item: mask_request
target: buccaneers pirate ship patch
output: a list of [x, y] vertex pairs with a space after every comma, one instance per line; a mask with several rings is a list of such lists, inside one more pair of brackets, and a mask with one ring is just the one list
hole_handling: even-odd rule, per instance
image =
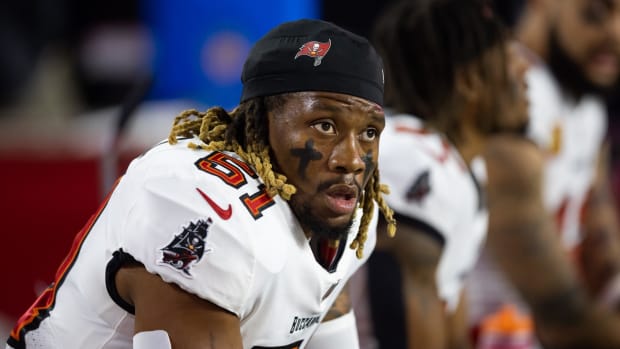
[[212, 223], [211, 217], [206, 220], [199, 220], [196, 222], [191, 222], [188, 226], [184, 227], [182, 232], [174, 237], [168, 245], [161, 249], [162, 256], [158, 263], [169, 266], [177, 270], [182, 272], [184, 276], [191, 278], [194, 276], [190, 273], [191, 267], [200, 261], [205, 253], [211, 252], [211, 248], [206, 246], [206, 239], [209, 227]]
[[406, 198], [410, 201], [414, 201], [419, 203], [429, 194], [431, 190], [430, 179], [430, 171], [426, 170], [418, 176], [416, 180], [406, 193]]
[[328, 39], [328, 42], [310, 41], [305, 43], [301, 46], [296, 54], [294, 60], [301, 56], [306, 56], [314, 58], [314, 66], [317, 66], [321, 64], [322, 60], [328, 52], [331, 46], [331, 39]]

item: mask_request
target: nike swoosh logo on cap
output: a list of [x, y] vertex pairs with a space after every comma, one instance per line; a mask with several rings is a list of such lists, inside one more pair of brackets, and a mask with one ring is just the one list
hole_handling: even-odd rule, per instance
[[215, 211], [218, 216], [224, 220], [228, 220], [231, 217], [232, 213], [232, 208], [230, 203], [226, 209], [224, 209], [217, 204], [206, 194], [198, 188], [196, 188], [200, 195], [204, 198], [211, 208]]

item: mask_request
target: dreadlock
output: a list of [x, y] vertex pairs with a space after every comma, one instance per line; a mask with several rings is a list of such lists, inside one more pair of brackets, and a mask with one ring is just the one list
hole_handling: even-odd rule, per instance
[[[271, 110], [277, 110], [285, 104], [288, 93], [278, 95], [252, 98], [242, 103], [230, 113], [220, 107], [213, 107], [204, 112], [200, 112], [194, 109], [184, 111], [175, 118], [168, 140], [170, 144], [176, 144], [178, 137], [198, 137], [202, 144], [190, 143], [190, 148], [217, 151], [229, 151], [234, 152], [253, 167], [264, 182], [267, 193], [271, 196], [279, 195], [287, 201], [297, 190], [292, 184], [288, 184], [285, 176], [274, 171], [271, 163], [270, 148], [268, 144], [268, 131], [267, 112]], [[387, 205], [381, 194], [389, 192], [387, 186], [379, 184], [379, 173], [376, 168], [364, 190], [360, 203], [363, 213], [357, 235], [349, 247], [356, 250], [356, 256], [361, 259], [371, 219], [375, 200], [379, 205], [380, 210], [388, 222], [388, 235], [393, 236], [395, 232], [395, 221], [393, 217], [393, 212]]]
[[507, 38], [507, 32], [498, 17], [494, 13], [488, 0], [410, 0], [400, 2], [390, 8], [380, 17], [375, 26], [373, 34], [373, 43], [385, 61], [386, 89], [385, 96], [386, 104], [397, 112], [413, 114], [440, 129], [455, 143], [459, 140], [459, 120], [439, 113], [456, 95], [455, 82], [458, 72], [473, 64], [484, 78], [486, 67], [481, 57], [487, 50], [500, 44]]

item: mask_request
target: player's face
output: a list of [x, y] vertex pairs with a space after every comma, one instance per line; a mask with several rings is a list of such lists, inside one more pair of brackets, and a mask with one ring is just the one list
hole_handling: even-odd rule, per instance
[[347, 233], [364, 187], [377, 166], [379, 140], [379, 136], [384, 126], [384, 115], [382, 109], [377, 105], [364, 99], [343, 94], [323, 92], [300, 92], [292, 95], [281, 109], [269, 113], [269, 140], [278, 171], [287, 176], [288, 182], [296, 186], [298, 192], [290, 199], [290, 205], [307, 233], [335, 238]]
[[556, 0], [551, 7], [552, 18], [549, 22], [553, 40], [557, 40], [558, 49], [579, 68], [586, 81], [595, 86], [601, 88], [609, 87], [616, 82], [620, 69], [620, 0]]
[[524, 133], [528, 120], [528, 103], [526, 92], [525, 74], [528, 67], [528, 62], [524, 55], [523, 51], [515, 41], [508, 41], [504, 44], [497, 46], [488, 51], [485, 55], [483, 63], [485, 71], [485, 82], [481, 112], [481, 122], [489, 133]]
[[505, 82], [501, 99], [499, 127], [502, 131], [515, 132], [525, 132], [526, 127], [529, 119], [528, 112], [527, 86], [525, 78], [525, 75], [529, 66], [529, 62], [525, 55], [521, 46], [515, 41], [509, 41], [505, 46], [505, 56], [504, 63], [506, 72], [501, 80]]

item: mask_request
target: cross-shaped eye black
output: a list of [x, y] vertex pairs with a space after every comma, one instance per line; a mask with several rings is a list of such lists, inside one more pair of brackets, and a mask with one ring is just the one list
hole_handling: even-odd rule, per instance
[[322, 158], [322, 154], [313, 148], [314, 143], [312, 139], [306, 141], [304, 148], [295, 148], [290, 151], [292, 155], [300, 158], [300, 160], [298, 168], [298, 172], [301, 177], [304, 178], [306, 177], [305, 174], [306, 169], [310, 161], [315, 160], [319, 160]]
[[375, 164], [373, 161], [372, 151], [370, 151], [363, 156], [362, 155], [362, 159], [365, 164], [364, 175], [364, 182], [366, 182], [366, 180], [375, 168]]

